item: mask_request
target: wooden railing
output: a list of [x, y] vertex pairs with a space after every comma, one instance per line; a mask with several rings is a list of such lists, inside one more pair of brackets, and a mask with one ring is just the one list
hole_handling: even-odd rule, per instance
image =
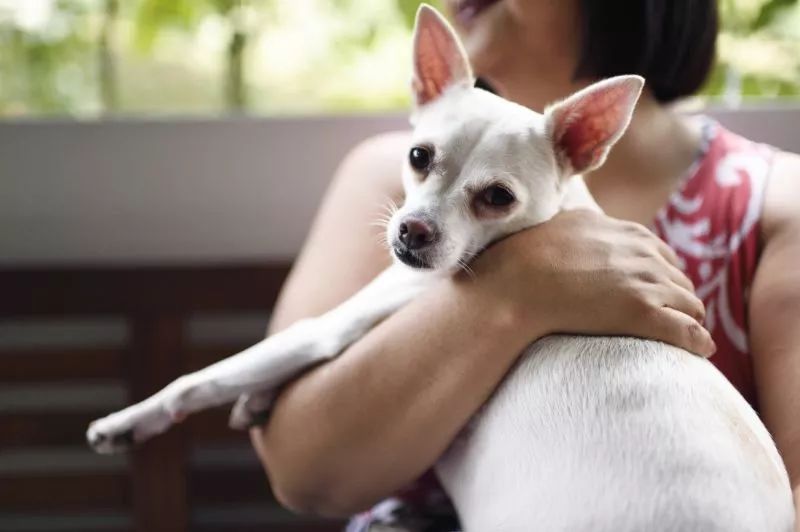
[[[118, 406], [93, 403], [66, 408], [56, 400], [46, 408], [15, 410], [13, 406], [0, 409], [0, 486], [0, 528], [4, 530], [92, 530], [154, 532], [260, 530], [267, 531], [318, 532], [340, 530], [342, 524], [295, 517], [280, 509], [269, 493], [267, 480], [251, 452], [246, 434], [231, 431], [226, 427], [227, 407], [193, 417], [187, 423], [144, 445], [124, 459], [92, 456], [82, 443], [87, 422]], [[197, 344], [186, 339], [186, 322], [193, 316], [205, 313], [230, 314], [259, 312], [268, 315], [289, 268], [284, 264], [237, 267], [8, 269], [0, 271], [0, 322], [107, 316], [124, 318], [128, 330], [122, 347], [51, 347], [0, 352], [0, 389], [33, 391], [50, 387], [84, 390], [100, 383], [116, 383], [124, 388], [128, 401], [139, 401], [179, 375], [236, 352], [257, 337], [233, 344]], [[62, 453], [57, 469], [44, 463], [31, 473], [20, 463]], [[214, 456], [228, 457], [220, 462]]]

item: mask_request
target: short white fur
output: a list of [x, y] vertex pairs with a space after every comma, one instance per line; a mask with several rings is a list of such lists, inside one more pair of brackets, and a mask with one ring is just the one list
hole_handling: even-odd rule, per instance
[[[437, 464], [436, 470], [455, 505], [466, 532], [591, 531], [791, 532], [795, 518], [787, 472], [767, 431], [744, 399], [708, 361], [662, 343], [628, 338], [558, 336], [541, 339], [528, 349], [492, 397]], [[232, 426], [244, 428], [268, 407], [274, 390], [311, 365], [334, 357], [382, 319], [426, 289], [437, 277], [457, 270], [494, 240], [552, 218], [561, 208], [597, 208], [578, 174], [599, 166], [626, 128], [644, 81], [629, 75], [600, 82], [539, 114], [472, 86], [468, 62], [452, 29], [433, 8], [421, 7], [415, 33], [414, 123], [413, 145], [433, 147], [433, 163], [424, 176], [407, 164], [402, 173], [407, 200], [387, 225], [388, 241], [398, 245], [399, 224], [410, 217], [423, 216], [436, 225], [436, 240], [419, 254], [429, 268], [413, 270], [398, 261], [352, 298], [319, 318], [304, 320], [234, 356], [177, 380], [149, 399], [92, 423], [86, 437], [98, 453], [114, 453], [162, 432], [191, 413], [240, 398], [231, 417]], [[595, 143], [583, 143], [582, 121], [594, 119], [593, 101], [599, 97], [614, 104], [613, 127]], [[478, 216], [472, 206], [482, 190], [498, 183], [514, 195], [513, 205], [489, 217]]]

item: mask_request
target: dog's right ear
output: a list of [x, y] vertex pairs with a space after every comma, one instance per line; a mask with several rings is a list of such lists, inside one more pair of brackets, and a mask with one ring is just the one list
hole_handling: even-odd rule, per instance
[[438, 11], [426, 4], [421, 4], [417, 13], [414, 33], [413, 68], [412, 88], [416, 109], [440, 97], [447, 89], [457, 85], [472, 86], [473, 78], [467, 56], [454, 30]]

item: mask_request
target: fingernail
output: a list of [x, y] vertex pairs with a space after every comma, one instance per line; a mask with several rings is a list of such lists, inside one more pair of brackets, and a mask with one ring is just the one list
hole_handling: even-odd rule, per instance
[[707, 358], [709, 358], [715, 354], [717, 350], [717, 346], [715, 342], [711, 338], [710, 343], [710, 350]]

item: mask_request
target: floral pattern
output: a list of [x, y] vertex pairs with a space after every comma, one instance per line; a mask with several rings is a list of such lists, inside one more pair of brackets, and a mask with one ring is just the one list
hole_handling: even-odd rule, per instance
[[682, 269], [695, 284], [697, 294], [705, 303], [707, 312], [705, 324], [718, 346], [718, 352], [711, 360], [753, 406], [757, 406], [751, 365], [749, 356], [747, 307], [749, 291], [756, 269], [760, 243], [760, 222], [766, 186], [774, 152], [773, 148], [747, 140], [726, 130], [715, 122], [706, 119], [707, 143], [703, 155], [665, 207], [657, 214], [653, 231], [674, 249], [680, 260]]

